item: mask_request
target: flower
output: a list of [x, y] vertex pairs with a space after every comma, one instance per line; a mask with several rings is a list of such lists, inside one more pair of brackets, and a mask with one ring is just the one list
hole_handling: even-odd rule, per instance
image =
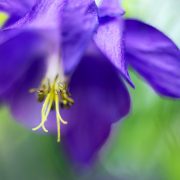
[[[14, 8], [20, 7], [24, 4], [17, 0], [17, 3], [9, 8], [7, 0], [0, 4], [0, 9], [4, 9], [10, 13], [10, 20], [1, 31], [0, 36], [0, 93], [1, 101], [8, 105], [14, 117], [21, 123], [35, 130], [43, 129], [44, 131], [57, 132], [58, 136], [58, 141], [60, 141], [60, 134], [63, 136], [62, 141], [63, 147], [70, 158], [76, 162], [83, 163], [91, 162], [96, 156], [98, 152], [109, 136], [112, 124], [126, 116], [130, 110], [130, 97], [122, 78], [123, 78], [132, 86], [134, 86], [128, 74], [125, 59], [128, 58], [128, 63], [136, 69], [159, 92], [167, 96], [175, 97], [179, 97], [179, 92], [175, 92], [179, 85], [177, 66], [179, 65], [179, 49], [164, 35], [150, 26], [135, 20], [126, 20], [124, 25], [123, 16], [124, 12], [117, 0], [105, 0], [100, 3], [96, 3], [92, 0], [43, 0], [39, 1], [35, 4], [30, 4], [27, 9], [18, 14], [18, 20], [12, 16], [17, 17]], [[163, 56], [164, 62], [173, 65], [169, 66], [163, 63], [161, 56]], [[153, 67], [155, 66], [154, 70], [150, 70], [146, 64]], [[159, 41], [149, 41], [150, 37]], [[37, 93], [37, 100], [32, 93], [33, 92]], [[164, 75], [166, 81], [162, 82]], [[171, 86], [165, 84], [171, 82]], [[166, 77], [170, 77], [167, 81]], [[143, 67], [141, 63], [145, 64]]]
[[[45, 1], [40, 1], [24, 16], [18, 21], [7, 26], [1, 31], [1, 43], [0, 50], [1, 64], [0, 87], [1, 101], [5, 102], [9, 107], [13, 116], [21, 123], [36, 130], [41, 127], [45, 132], [49, 131], [58, 133], [58, 142], [60, 139], [60, 121], [65, 124], [67, 123], [61, 117], [68, 121], [68, 125], [61, 125], [62, 143], [66, 151], [74, 161], [83, 162], [89, 162], [104, 143], [109, 135], [112, 123], [122, 118], [129, 112], [130, 106], [130, 98], [125, 86], [119, 76], [119, 73], [113, 65], [113, 57], [111, 58], [111, 62], [107, 61], [103, 54], [96, 50], [93, 42], [91, 42], [98, 25], [97, 7], [93, 1], [53, 1], [47, 0]], [[68, 110], [60, 108], [61, 113], [59, 113], [59, 105], [58, 101], [63, 100], [59, 103], [67, 108], [74, 103], [64, 85], [69, 84], [69, 89], [75, 102], [75, 104]], [[122, 66], [122, 74], [127, 77], [123, 61], [118, 65]], [[37, 92], [38, 97], [37, 101], [34, 95], [28, 91]], [[70, 98], [71, 102], [67, 104], [63, 102]], [[45, 101], [42, 109], [42, 103], [37, 102], [43, 100]], [[122, 41], [119, 36], [116, 43]], [[49, 109], [56, 108], [56, 113]], [[95, 41], [99, 42], [99, 36], [97, 36]], [[56, 125], [56, 116], [57, 116], [58, 123]], [[120, 34], [122, 31], [116, 28]], [[118, 12], [119, 16], [123, 12]], [[68, 98], [63, 99], [64, 95]], [[109, 56], [113, 56], [110, 52]], [[116, 54], [120, 57], [121, 54]], [[42, 123], [39, 122], [42, 118]]]

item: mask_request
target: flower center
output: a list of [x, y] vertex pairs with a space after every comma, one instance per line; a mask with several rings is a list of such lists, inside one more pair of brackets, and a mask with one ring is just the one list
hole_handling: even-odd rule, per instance
[[61, 123], [63, 124], [67, 124], [67, 121], [64, 121], [61, 116], [60, 113], [60, 108], [69, 108], [74, 104], [74, 100], [72, 99], [70, 94], [68, 90], [68, 87], [66, 83], [60, 81], [59, 75], [56, 75], [56, 76], [53, 82], [51, 83], [49, 79], [44, 79], [41, 84], [39, 88], [30, 89], [31, 94], [32, 93], [36, 92], [37, 94], [37, 98], [38, 102], [43, 102], [43, 104], [41, 112], [41, 120], [40, 124], [36, 127], [31, 130], [35, 131], [41, 128], [42, 128], [44, 132], [48, 132], [48, 131], [45, 126], [45, 121], [46, 123], [49, 114], [51, 110], [55, 110], [56, 114], [57, 128], [57, 142], [60, 142], [60, 127]]

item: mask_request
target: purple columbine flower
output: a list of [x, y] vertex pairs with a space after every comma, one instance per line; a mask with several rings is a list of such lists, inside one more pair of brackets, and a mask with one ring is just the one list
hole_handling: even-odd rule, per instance
[[[150, 26], [135, 20], [123, 20], [123, 16], [124, 12], [120, 5], [118, 0], [104, 0], [96, 4], [94, 0], [42, 0], [35, 3], [33, 1], [26, 7], [23, 2], [16, 0], [16, 4], [11, 4], [9, 0], [0, 2], [0, 9], [5, 10], [10, 14], [10, 19], [0, 33], [0, 93], [1, 101], [6, 103], [9, 107], [14, 117], [21, 123], [35, 130], [42, 129], [46, 132], [57, 132], [59, 142], [61, 134], [63, 136], [62, 141], [65, 151], [69, 156], [73, 160], [80, 163], [86, 163], [92, 161], [96, 156], [98, 151], [106, 141], [109, 135], [112, 124], [127, 115], [130, 109], [130, 97], [121, 77], [123, 77], [133, 87], [127, 71], [127, 64], [125, 60], [133, 67], [159, 92], [164, 95], [172, 97], [180, 97], [179, 89], [180, 85], [180, 73], [179, 69], [180, 65], [180, 56], [179, 49], [162, 33]], [[16, 14], [16, 9], [22, 6], [22, 10]], [[37, 93], [37, 100], [34, 96], [33, 92]]]

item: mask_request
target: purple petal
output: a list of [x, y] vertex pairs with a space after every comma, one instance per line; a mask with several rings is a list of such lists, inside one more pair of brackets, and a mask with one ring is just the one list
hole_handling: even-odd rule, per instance
[[34, 28], [45, 29], [43, 28], [50, 29], [58, 29], [61, 22], [59, 17], [60, 17], [63, 6], [63, 0], [39, 0], [28, 13], [13, 25], [7, 29], [24, 28], [24, 27], [29, 28]]
[[63, 137], [63, 144], [65, 152], [70, 161], [73, 161], [74, 164], [79, 166], [88, 166], [93, 163], [93, 161], [97, 158], [97, 154], [106, 141], [109, 135], [111, 126], [102, 122], [98, 120], [95, 122], [92, 116], [92, 119], [88, 118], [87, 121], [81, 121], [81, 118], [77, 119], [75, 117], [75, 120], [80, 120], [80, 122], [78, 122], [76, 127]]
[[5, 28], [12, 25], [13, 24], [21, 18], [19, 15], [12, 15], [4, 22], [6, 23], [4, 23], [2, 28]]
[[[49, 39], [52, 39], [57, 42], [55, 43], [60, 46], [61, 52], [65, 73], [68, 74], [72, 72], [80, 60], [84, 52], [90, 41], [97, 26], [98, 21], [97, 20], [97, 16], [96, 12], [97, 12], [96, 6], [93, 0], [85, 1], [80, 0], [72, 1], [52, 0], [41, 0], [35, 5], [33, 9], [16, 23], [7, 28], [10, 29], [40, 29], [46, 33], [46, 36], [50, 36]], [[47, 33], [46, 30], [54, 30], [50, 33]], [[2, 41], [4, 41], [9, 38], [12, 38], [7, 35], [6, 39]]]
[[101, 1], [97, 3], [99, 7], [99, 14], [98, 12], [99, 17], [106, 17], [104, 16], [116, 17], [120, 16], [124, 14], [124, 11], [122, 7], [121, 8], [121, 4], [120, 0], [99, 0], [97, 1]]
[[90, 55], [86, 55], [88, 56], [84, 57], [73, 75], [70, 85], [70, 90], [75, 101], [74, 106], [64, 115], [70, 124], [74, 123], [73, 128], [66, 135], [62, 140], [65, 146], [65, 151], [70, 159], [80, 164], [89, 163], [95, 158], [96, 154], [100, 149], [105, 142], [109, 134], [111, 124], [114, 122], [119, 120], [129, 113], [130, 105], [130, 98], [125, 86], [121, 80], [118, 76], [116, 69], [112, 65], [104, 56], [100, 55], [96, 57]]
[[64, 65], [65, 72], [66, 74], [70, 74], [75, 68], [79, 62], [81, 58], [81, 57], [89, 44], [91, 40], [98, 23], [97, 16], [97, 11], [96, 6], [93, 0], [69, 0], [65, 5], [62, 14], [62, 44], [61, 42], [62, 57]]
[[161, 32], [151, 26], [143, 23], [136, 20], [126, 20], [126, 34], [125, 38], [126, 42], [126, 57], [130, 65], [160, 94], [171, 97], [178, 98], [180, 97], [180, 51], [172, 41], [166, 36]]
[[101, 22], [96, 34], [95, 33], [94, 40], [97, 46], [107, 57], [112, 63], [122, 74], [128, 81], [132, 86], [134, 86], [133, 85], [128, 74], [126, 64], [124, 57], [124, 52], [123, 54], [124, 47], [122, 35], [123, 35], [123, 26], [124, 28], [123, 19], [118, 18], [120, 19], [114, 20], [112, 20], [108, 22], [105, 21]]
[[[37, 31], [41, 32], [42, 36], [43, 36], [50, 41], [58, 46], [58, 44], [60, 40], [60, 30], [59, 30], [61, 22], [60, 18], [62, 9], [63, 7], [63, 0], [41, 0], [36, 3], [36, 4], [27, 14], [17, 21], [14, 22], [16, 23], [11, 24], [11, 22], [7, 24], [10, 24], [10, 26], [7, 26], [0, 31], [1, 34], [0, 39], [0, 44], [1, 44], [12, 38], [16, 36], [24, 31]], [[14, 21], [14, 19], [11, 20]], [[13, 15], [12, 18], [14, 17]]]
[[14, 118], [20, 123], [26, 126], [27, 127], [32, 128], [36, 126], [40, 123], [41, 119], [41, 108], [42, 104], [37, 102], [35, 94], [29, 93], [29, 89], [40, 86], [41, 79], [42, 80], [46, 70], [45, 66], [46, 67], [44, 59], [39, 58], [31, 64], [27, 70], [15, 84], [4, 94], [4, 100], [10, 107], [11, 112]]
[[49, 47], [46, 41], [41, 36], [38, 32], [28, 31], [24, 32], [0, 45], [0, 59], [1, 57], [0, 66], [0, 94], [7, 90], [14, 83], [20, 78], [34, 61], [41, 57], [41, 58], [45, 58], [47, 55]]
[[[14, 116], [19, 121], [26, 125], [31, 126], [31, 127], [36, 125], [41, 121], [40, 114], [42, 105], [37, 103], [35, 96], [29, 93], [29, 89], [41, 85], [39, 80], [37, 84], [37, 81], [34, 74], [34, 69], [31, 69], [30, 73], [27, 72], [32, 64], [39, 64], [39, 59], [46, 60], [49, 53], [52, 53], [52, 49], [56, 49], [57, 41], [59, 42], [59, 39], [55, 38], [53, 32], [57, 32], [56, 29], [60, 24], [52, 20], [59, 20], [58, 19], [62, 1], [57, 0], [57, 1], [44, 0], [38, 2], [32, 11], [31, 11], [24, 17], [19, 21], [1, 32], [0, 47], [1, 66], [0, 83], [0, 89], [4, 96], [3, 97], [4, 100], [9, 102]], [[49, 24], [45, 23], [46, 20], [51, 20], [53, 21]], [[42, 64], [42, 69], [37, 70], [41, 72], [45, 65]], [[27, 79], [31, 76], [36, 79]]]
[[15, 15], [21, 17], [32, 8], [35, 3], [35, 0], [1, 0], [0, 5], [0, 11], [4, 11], [11, 15]]

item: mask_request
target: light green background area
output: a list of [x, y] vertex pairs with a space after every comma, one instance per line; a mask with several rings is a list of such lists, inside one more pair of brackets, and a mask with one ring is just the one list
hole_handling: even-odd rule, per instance
[[[163, 98], [154, 93], [154, 91], [142, 81], [142, 79], [133, 72], [130, 73], [136, 86], [135, 90], [129, 88], [132, 98], [132, 107], [131, 114], [121, 122], [113, 125], [113, 131], [110, 138], [105, 146], [100, 153], [100, 159], [96, 166], [80, 175], [80, 170], [72, 170], [71, 164], [68, 163], [60, 147], [56, 142], [56, 137], [39, 135], [23, 127], [14, 121], [6, 108], [2, 107], [0, 111], [0, 180], [14, 180], [19, 179], [34, 180], [56, 180], [60, 179], [64, 180], [69, 179], [96, 179], [100, 180], [106, 178], [111, 180], [110, 175], [119, 180], [180, 180], [180, 101]], [[140, 19], [160, 29], [169, 36], [180, 46], [180, 34], [179, 36], [180, 23], [179, 19], [180, 15], [179, 9], [180, 5], [180, 0], [124, 0], [123, 5], [126, 10], [126, 16]], [[4, 21], [5, 17], [0, 16], [0, 24]]]
[[167, 34], [180, 46], [180, 37], [179, 35], [180, 23], [179, 19], [180, 13], [179, 9], [180, 5], [180, 0], [123, 0], [123, 4], [125, 8], [127, 13], [126, 13], [128, 17], [141, 19], [142, 20], [152, 25], [161, 30]]

